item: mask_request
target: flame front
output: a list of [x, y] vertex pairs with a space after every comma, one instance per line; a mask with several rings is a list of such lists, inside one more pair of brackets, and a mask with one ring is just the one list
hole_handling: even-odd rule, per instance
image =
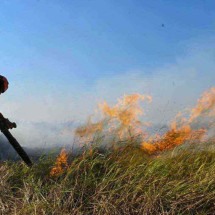
[[50, 174], [52, 176], [58, 176], [62, 174], [68, 167], [68, 163], [67, 162], [68, 156], [65, 149], [62, 149], [55, 162], [55, 164], [53, 168], [51, 169]]
[[[150, 154], [156, 154], [165, 150], [168, 150], [187, 142], [192, 143], [198, 143], [205, 137], [209, 129], [215, 125], [215, 87], [213, 87], [202, 94], [195, 107], [190, 110], [187, 117], [183, 116], [182, 112], [179, 112], [171, 123], [168, 131], [162, 135], [158, 134], [155, 134], [146, 138], [146, 133], [142, 131], [144, 126], [149, 126], [149, 123], [140, 121], [139, 116], [145, 114], [140, 105], [140, 101], [145, 101], [152, 102], [152, 96], [138, 94], [126, 95], [121, 99], [119, 99], [117, 104], [111, 107], [105, 102], [99, 105], [99, 108], [102, 114], [102, 119], [93, 123], [91, 117], [86, 124], [76, 129], [75, 134], [80, 138], [84, 140], [85, 144], [88, 142], [92, 142], [95, 135], [99, 134], [106, 136], [114, 134], [119, 139], [123, 139], [131, 137], [133, 135], [140, 135], [142, 138], [142, 142], [139, 146]], [[55, 165], [52, 169], [50, 175], [60, 175], [68, 165], [67, 162], [67, 154], [63, 149], [56, 161]], [[198, 128], [202, 119], [206, 119], [208, 125]]]
[[142, 148], [150, 153], [157, 153], [157, 152], [170, 149], [189, 141], [193, 143], [196, 142], [200, 142], [204, 136], [207, 132], [207, 128], [191, 129], [193, 123], [198, 122], [198, 119], [210, 117], [210, 121], [215, 122], [215, 89], [214, 87], [203, 93], [196, 106], [190, 110], [190, 116], [187, 118], [182, 116], [181, 112], [176, 116], [174, 121], [170, 124], [170, 130], [165, 133], [164, 135], [157, 139], [154, 138], [153, 140], [148, 142], [144, 141], [141, 146]]
[[99, 133], [105, 135], [110, 135], [112, 134], [117, 135], [118, 138], [121, 139], [128, 137], [129, 134], [137, 134], [142, 132], [140, 125], [142, 124], [138, 118], [139, 116], [144, 114], [144, 113], [140, 105], [140, 101], [146, 101], [151, 102], [152, 98], [147, 95], [134, 94], [130, 95], [125, 95], [122, 99], [118, 100], [118, 102], [115, 106], [111, 107], [105, 102], [99, 105], [99, 109], [102, 115], [102, 119], [94, 124], [90, 119], [85, 125], [80, 127], [76, 129], [75, 134], [79, 137], [83, 139], [86, 145], [86, 139], [88, 142], [92, 141], [94, 136]]
[[212, 118], [215, 117], [215, 87], [212, 87], [211, 89], [203, 93], [202, 97], [198, 100], [196, 107], [194, 107], [191, 111], [191, 115], [189, 120], [190, 124], [192, 122], [199, 117], [205, 116], [212, 117]]

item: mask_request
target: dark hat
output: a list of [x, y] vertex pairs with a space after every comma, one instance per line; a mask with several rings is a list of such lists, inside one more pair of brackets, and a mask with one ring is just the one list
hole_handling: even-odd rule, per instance
[[9, 83], [7, 79], [3, 76], [0, 75], [0, 89], [1, 93], [3, 93], [8, 89], [8, 85]]

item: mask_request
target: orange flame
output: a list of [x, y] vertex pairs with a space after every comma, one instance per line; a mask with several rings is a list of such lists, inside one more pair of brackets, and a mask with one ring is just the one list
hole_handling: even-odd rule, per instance
[[162, 151], [171, 149], [186, 142], [187, 141], [195, 142], [200, 140], [203, 136], [205, 134], [205, 130], [203, 129], [193, 130], [189, 127], [191, 126], [185, 126], [181, 128], [176, 130], [174, 129], [172, 129], [168, 131], [161, 137], [157, 140], [149, 142], [143, 142], [141, 146], [142, 148], [150, 153], [156, 153]]
[[203, 93], [202, 97], [198, 100], [196, 107], [194, 107], [191, 111], [191, 115], [189, 121], [190, 122], [192, 122], [197, 118], [201, 116], [208, 115], [210, 117], [214, 117], [215, 115], [215, 87], [213, 87], [207, 91]]
[[132, 132], [140, 133], [140, 129], [137, 127], [142, 123], [138, 120], [138, 116], [143, 114], [143, 111], [139, 104], [140, 101], [148, 100], [146, 101], [151, 102], [152, 98], [147, 95], [134, 94], [130, 95], [125, 95], [122, 99], [118, 100], [118, 102], [115, 106], [111, 107], [105, 102], [103, 104], [99, 104], [99, 108], [101, 112], [103, 117], [99, 122], [95, 123], [93, 123], [89, 120], [87, 124], [84, 126], [80, 127], [76, 129], [75, 134], [80, 137], [85, 137], [85, 139], [92, 139], [92, 136], [97, 132], [110, 132], [110, 133], [114, 131], [117, 133], [120, 138], [124, 137], [130, 132], [134, 133]]
[[150, 102], [152, 101], [152, 97], [147, 95], [133, 94], [131, 95], [126, 95], [120, 100], [118, 102], [114, 107], [110, 108], [106, 102], [103, 102], [105, 103], [99, 105], [104, 115], [113, 119], [115, 119], [119, 121], [122, 125], [128, 126], [132, 126], [138, 122], [138, 115], [142, 115], [144, 113], [143, 112], [142, 108], [137, 104], [141, 101], [147, 100]]
[[190, 110], [191, 113], [189, 118], [188, 119], [182, 116], [182, 113], [177, 114], [176, 119], [171, 123], [170, 128], [172, 128], [161, 137], [157, 140], [145, 142], [145, 140], [141, 145], [142, 148], [150, 153], [155, 153], [160, 151], [167, 150], [173, 148], [178, 145], [180, 145], [186, 142], [186, 141], [193, 142], [200, 141], [206, 133], [207, 132], [206, 128], [196, 129], [195, 130], [191, 128], [191, 124], [196, 120], [201, 117], [208, 117], [213, 118], [215, 115], [215, 88], [213, 87], [207, 91], [203, 93], [203, 94], [198, 101], [196, 106]]
[[78, 127], [75, 131], [75, 134], [81, 137], [85, 137], [91, 134], [93, 134], [102, 130], [103, 128], [103, 122], [101, 121], [97, 123], [93, 123], [89, 120], [85, 126]]
[[62, 174], [68, 167], [68, 162], [67, 164], [68, 156], [65, 149], [62, 149], [55, 162], [54, 168], [53, 166], [50, 172], [50, 175], [53, 176], [58, 176]]
[[140, 105], [140, 101], [146, 101], [151, 102], [152, 100], [151, 96], [138, 94], [126, 95], [121, 99], [119, 99], [117, 104], [111, 107], [105, 102], [99, 105], [100, 110], [102, 114], [102, 119], [96, 123], [92, 123], [90, 119], [86, 125], [81, 127], [77, 128], [75, 132], [78, 137], [83, 137], [88, 140], [92, 140], [93, 136], [97, 133], [100, 133], [106, 135], [108, 131], [110, 133], [116, 134], [119, 139], [130, 137], [131, 135], [135, 135], [140, 134], [144, 140], [141, 145], [141, 149], [142, 148], [150, 153], [155, 153], [166, 150], [171, 149], [186, 142], [192, 142], [192, 143], [201, 141], [207, 132], [207, 128], [194, 129], [194, 123], [198, 123], [196, 121], [202, 117], [210, 118], [210, 120], [215, 120], [215, 86], [202, 94], [195, 107], [190, 110], [188, 117], [184, 117], [181, 112], [177, 114], [174, 120], [170, 123], [170, 129], [166, 133], [162, 135], [156, 134], [150, 138], [146, 139], [146, 135], [143, 131], [142, 126], [150, 126], [145, 122], [140, 122], [139, 116], [145, 114]]
[[134, 94], [130, 95], [126, 95], [121, 99], [118, 102], [115, 106], [111, 107], [105, 102], [104, 103], [99, 105], [100, 109], [105, 117], [109, 119], [109, 121], [110, 131], [115, 130], [119, 131], [118, 132], [119, 137], [121, 138], [125, 137], [128, 132], [133, 133], [140, 133], [139, 125], [141, 125], [141, 123], [138, 119], [139, 116], [144, 114], [144, 113], [139, 103], [146, 100], [150, 103], [152, 101], [152, 97], [148, 95]]

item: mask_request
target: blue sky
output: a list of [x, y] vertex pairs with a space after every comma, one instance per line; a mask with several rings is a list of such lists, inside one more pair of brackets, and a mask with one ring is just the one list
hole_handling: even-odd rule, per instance
[[160, 115], [156, 107], [159, 106], [164, 117], [168, 121], [179, 109], [193, 104], [202, 92], [215, 84], [215, 11], [215, 0], [176, 1], [104, 0], [91, 1], [55, 0], [10, 0], [1, 0], [0, 5], [0, 68], [1, 74], [9, 78], [10, 88], [1, 98], [1, 109], [8, 117], [18, 121], [22, 119], [20, 131], [24, 122], [43, 122], [50, 123], [54, 121], [62, 122], [85, 119], [95, 108], [97, 103], [104, 99], [110, 102], [115, 103], [116, 99], [126, 93], [138, 92], [142, 94], [148, 93], [154, 96], [154, 105], [150, 116]]
[[141, 1], [137, 0], [133, 1], [124, 0], [113, 1], [109, 0], [87, 1], [42, 1], [26, 1], [14, 0], [12, 1], [1, 1], [0, 5], [1, 47], [1, 56], [2, 62], [0, 66], [1, 71], [8, 72], [12, 79], [14, 74], [34, 79], [36, 75], [43, 80], [56, 79], [68, 80], [81, 79], [85, 81], [89, 84], [99, 77], [107, 76], [133, 69], [157, 67], [167, 63], [174, 62], [176, 58], [184, 53], [187, 45], [192, 38], [199, 38], [209, 36], [215, 32], [215, 1]]

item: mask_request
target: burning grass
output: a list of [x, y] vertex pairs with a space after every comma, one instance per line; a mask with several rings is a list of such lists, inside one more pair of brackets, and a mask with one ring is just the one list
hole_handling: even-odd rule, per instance
[[87, 123], [76, 129], [77, 141], [86, 146], [80, 155], [69, 154], [63, 149], [56, 159], [52, 157], [43, 159], [29, 170], [21, 163], [16, 164], [7, 162], [0, 164], [0, 214], [106, 214], [205, 214], [214, 214], [215, 208], [215, 160], [214, 135], [209, 134], [215, 123], [215, 88], [211, 88], [201, 96], [196, 105], [187, 113], [179, 113], [171, 123], [168, 131], [163, 134], [157, 134], [151, 135], [146, 133], [144, 127], [150, 123], [140, 121], [139, 116], [144, 113], [141, 107], [141, 102], [151, 102], [151, 97], [138, 94], [124, 96], [115, 106], [111, 106], [106, 103], [100, 105], [101, 116], [100, 120], [94, 121], [91, 117]]
[[[81, 139], [85, 138], [83, 143], [89, 142], [93, 142], [93, 138], [97, 136], [103, 137], [106, 136], [110, 137], [111, 143], [113, 144], [115, 139], [118, 144], [120, 140], [126, 140], [132, 137], [137, 137], [141, 140], [140, 145], [142, 149], [150, 154], [157, 154], [163, 151], [169, 150], [179, 145], [186, 143], [199, 143], [209, 139], [209, 132], [214, 129], [215, 121], [215, 87], [213, 87], [202, 94], [195, 107], [191, 108], [187, 113], [180, 112], [170, 124], [169, 129], [165, 134], [147, 134], [145, 127], [151, 124], [147, 122], [142, 122], [139, 120], [139, 116], [145, 114], [140, 104], [141, 101], [145, 101], [152, 102], [152, 97], [148, 95], [132, 94], [134, 95], [126, 95], [121, 99], [118, 102], [115, 106], [111, 107], [105, 102], [99, 105], [100, 111], [102, 116], [100, 120], [93, 123], [90, 119], [87, 124], [76, 129], [76, 135]], [[215, 137], [213, 133], [211, 137]], [[103, 142], [109, 143], [104, 140]]]
[[52, 157], [41, 161], [30, 170], [21, 163], [2, 163], [0, 166], [0, 213], [3, 214], [98, 214], [207, 214], [214, 214], [215, 208], [215, 151], [208, 148], [207, 151], [196, 151], [188, 148], [177, 151], [170, 151], [163, 153], [158, 156], [150, 156], [138, 147], [134, 147], [128, 145], [113, 151], [102, 152], [95, 148], [90, 153], [88, 150], [77, 156], [68, 155], [70, 160], [67, 170], [56, 176], [57, 177], [50, 176], [50, 171], [55, 162]]

